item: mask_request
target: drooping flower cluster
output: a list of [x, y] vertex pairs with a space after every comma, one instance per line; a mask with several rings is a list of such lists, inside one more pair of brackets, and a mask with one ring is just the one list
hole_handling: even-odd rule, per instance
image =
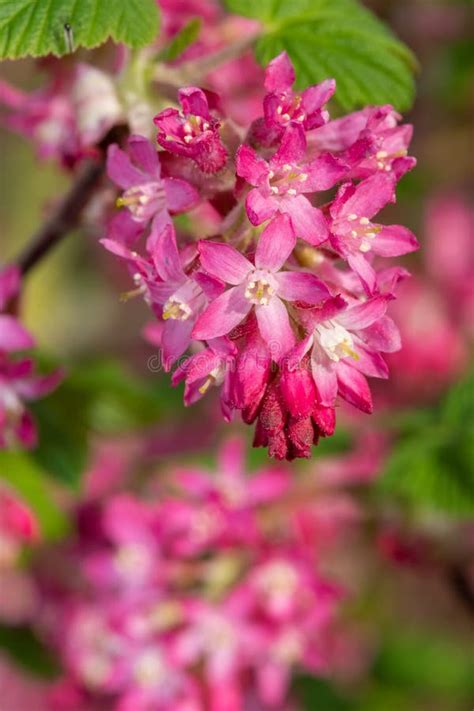
[[16, 317], [5, 312], [8, 303], [18, 295], [20, 286], [20, 278], [18, 270], [14, 267], [6, 267], [0, 274], [0, 449], [18, 446], [29, 448], [36, 444], [37, 435], [35, 423], [24, 403], [42, 397], [52, 391], [63, 377], [59, 369], [47, 375], [39, 375], [34, 373], [34, 360], [17, 354], [34, 346], [34, 339]]
[[[336, 89], [333, 79], [299, 93], [293, 92], [294, 70], [285, 52], [272, 61], [266, 69], [263, 116], [252, 123], [242, 144], [238, 131], [219, 112], [218, 98], [193, 86], [178, 92], [182, 109], [169, 108], [157, 115], [159, 154], [151, 143], [139, 136], [129, 138], [127, 153], [116, 145], [109, 150], [108, 169], [110, 177], [124, 191], [116, 203], [125, 209], [111, 221], [105, 246], [126, 261], [139, 293], [143, 294], [159, 321], [147, 331], [153, 342], [160, 345], [165, 371], [174, 367], [173, 382], [185, 381], [185, 404], [198, 400], [212, 385], [221, 386], [222, 412], [228, 420], [237, 409], [246, 423], [256, 422], [255, 446], [267, 446], [271, 455], [281, 458], [309, 457], [313, 443], [334, 432], [336, 404], [341, 397], [364, 412], [372, 412], [372, 400], [366, 377], [388, 378], [388, 370], [382, 354], [400, 349], [399, 333], [385, 311], [405, 270], [392, 267], [377, 270], [377, 258], [399, 256], [418, 248], [414, 235], [403, 226], [379, 224], [375, 215], [394, 199], [397, 180], [416, 163], [407, 153], [412, 127], [399, 125], [399, 117], [390, 106], [373, 107], [330, 122], [326, 103]], [[195, 233], [203, 208], [212, 209], [217, 234], [193, 242], [181, 220], [176, 228], [171, 215], [189, 211]], [[145, 238], [145, 254], [136, 251], [139, 238]]]
[[[235, 711], [291, 708], [287, 696], [292, 676], [300, 670], [323, 674], [331, 670], [340, 633], [337, 618], [343, 591], [319, 571], [326, 552], [358, 519], [358, 511], [350, 500], [332, 493], [309, 498], [287, 469], [267, 468], [249, 475], [244, 470], [242, 440], [229, 440], [220, 452], [217, 470], [213, 473], [193, 467], [183, 467], [159, 478], [144, 500], [132, 494], [120, 494], [88, 504], [79, 513], [79, 539], [59, 555], [57, 567], [38, 581], [44, 592], [44, 619], [39, 620], [43, 632], [60, 654], [66, 675], [55, 690], [56, 699], [67, 694], [98, 708], [119, 711]], [[67, 571], [70, 564], [80, 573], [72, 579]]]

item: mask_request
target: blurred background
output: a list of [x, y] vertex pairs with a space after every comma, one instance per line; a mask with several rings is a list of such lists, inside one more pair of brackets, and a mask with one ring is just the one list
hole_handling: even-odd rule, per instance
[[[330, 682], [302, 677], [296, 687], [304, 708], [325, 711], [466, 711], [474, 705], [473, 619], [474, 609], [474, 523], [474, 483], [473, 478], [474, 400], [473, 381], [470, 376], [473, 328], [473, 226], [472, 121], [474, 105], [474, 54], [472, 50], [472, 3], [468, 1], [376, 0], [368, 3], [416, 53], [420, 63], [416, 103], [406, 120], [415, 125], [411, 154], [417, 157], [418, 167], [401, 180], [397, 204], [386, 210], [386, 221], [410, 226], [421, 242], [420, 252], [401, 262], [414, 274], [402, 287], [392, 310], [404, 338], [404, 351], [391, 358], [392, 379], [376, 389], [376, 415], [371, 418], [342, 412], [340, 432], [332, 439], [321, 443], [310, 466], [317, 476], [331, 457], [343, 458], [357, 455], [360, 441], [369, 461], [354, 460], [354, 475], [342, 484], [372, 512], [363, 534], [340, 551], [335, 565], [355, 596], [345, 615], [363, 641], [352, 673]], [[150, 317], [146, 305], [137, 298], [121, 303], [117, 295], [130, 288], [127, 276], [98, 243], [99, 234], [90, 229], [71, 234], [27, 278], [23, 306], [24, 319], [38, 340], [45, 362], [66, 362], [75, 376], [54, 397], [58, 420], [48, 423], [50, 440], [37, 455], [44, 461], [54, 460], [62, 497], [61, 473], [83, 469], [90, 463], [84, 442], [86, 435], [115, 437], [135, 426], [146, 427], [147, 458], [158, 466], [173, 457], [201, 463], [210, 461], [224, 433], [212, 394], [189, 413], [180, 404], [181, 394], [147, 366], [155, 352], [139, 335]], [[0, 262], [15, 258], [69, 182], [53, 164], [38, 162], [29, 143], [0, 126]], [[0, 76], [28, 90], [41, 84], [40, 68], [30, 61], [1, 64]], [[54, 440], [67, 438], [73, 466], [59, 462]], [[263, 464], [267, 453], [252, 450], [251, 466]], [[82, 391], [92, 383], [98, 387], [92, 403]], [[184, 427], [187, 434], [178, 446], [173, 438]], [[7, 637], [0, 632], [0, 646], [10, 647]], [[43, 412], [41, 402], [36, 409], [41, 426]], [[71, 412], [70, 422], [64, 423], [64, 412]], [[129, 373], [124, 387], [122, 371]]]

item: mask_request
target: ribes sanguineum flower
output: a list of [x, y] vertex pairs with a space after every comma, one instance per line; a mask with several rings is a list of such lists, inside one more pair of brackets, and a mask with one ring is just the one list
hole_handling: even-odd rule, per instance
[[264, 100], [264, 114], [266, 123], [271, 126], [275, 123], [285, 129], [291, 121], [301, 124], [305, 130], [314, 129], [328, 121], [329, 115], [324, 107], [334, 93], [337, 85], [333, 79], [328, 79], [317, 85], [308, 87], [300, 94], [295, 94], [292, 89], [296, 77], [294, 69], [286, 52], [281, 52], [266, 68], [264, 86], [268, 93]]
[[191, 208], [197, 203], [198, 195], [193, 187], [185, 181], [178, 178], [162, 178], [160, 164], [157, 152], [148, 140], [140, 136], [131, 136], [128, 141], [128, 154], [114, 144], [109, 147], [107, 162], [108, 175], [125, 192], [116, 200], [119, 207], [125, 206], [135, 221], [146, 224], [153, 221], [153, 233], [161, 231], [166, 225], [171, 223], [170, 213], [182, 212]]
[[313, 245], [317, 245], [326, 240], [328, 234], [326, 222], [320, 209], [313, 206], [305, 194], [329, 189], [346, 174], [348, 169], [345, 164], [328, 153], [323, 153], [308, 163], [305, 159], [306, 142], [303, 130], [300, 126], [292, 126], [285, 132], [278, 150], [268, 162], [258, 155], [250, 146], [244, 145], [239, 148], [236, 158], [236, 166], [237, 174], [253, 186], [246, 198], [246, 209], [251, 224], [258, 225], [279, 213], [288, 214], [294, 234]]
[[294, 344], [294, 337], [284, 301], [304, 301], [311, 304], [318, 303], [329, 296], [327, 288], [315, 275], [303, 272], [281, 270], [294, 247], [295, 240], [288, 216], [282, 215], [270, 222], [262, 233], [257, 246], [254, 265], [236, 249], [228, 245], [204, 241], [200, 243], [201, 264], [207, 272], [232, 286], [210, 304], [200, 317], [193, 331], [194, 338], [206, 340], [227, 334], [246, 317], [250, 310], [254, 308], [260, 332], [265, 341], [273, 346], [276, 361]]
[[336, 252], [347, 259], [349, 266], [357, 273], [368, 292], [373, 293], [376, 281], [376, 273], [366, 258], [367, 254], [372, 252], [377, 255], [385, 257], [399, 256], [418, 249], [418, 243], [412, 232], [406, 227], [399, 225], [386, 226], [374, 223], [370, 220], [388, 203], [394, 201], [395, 184], [392, 177], [384, 174], [377, 173], [356, 185], [349, 183], [342, 185], [330, 207], [330, 243]]
[[223, 168], [227, 160], [227, 151], [219, 134], [220, 121], [210, 111], [207, 97], [201, 89], [194, 87], [179, 90], [179, 99], [183, 110], [171, 109], [166, 109], [153, 119], [159, 130], [157, 139], [159, 144], [167, 150], [180, 156], [192, 159], [204, 173], [214, 173]]
[[[321, 436], [331, 436], [335, 426], [335, 410], [341, 397], [367, 413], [373, 408], [367, 377], [387, 378], [388, 372], [381, 354], [400, 348], [399, 332], [384, 310], [407, 271], [395, 266], [378, 270], [377, 258], [398, 256], [417, 249], [416, 237], [406, 227], [373, 222], [379, 211], [395, 199], [396, 182], [415, 162], [407, 153], [412, 128], [399, 124], [400, 118], [390, 106], [370, 107], [331, 122], [324, 106], [336, 88], [333, 79], [293, 94], [294, 71], [285, 52], [266, 67], [263, 115], [245, 135], [219, 123], [216, 98], [193, 86], [179, 92], [182, 110], [168, 108], [156, 117], [161, 157], [145, 139], [131, 137], [129, 156], [114, 146], [109, 157], [109, 172], [125, 191], [118, 201], [123, 211], [111, 221], [105, 246], [126, 260], [134, 282], [159, 320], [146, 328], [149, 341], [160, 347], [166, 370], [176, 363], [172, 384], [185, 383], [185, 404], [190, 405], [211, 389], [220, 388], [221, 412], [228, 421], [237, 410], [247, 424], [255, 423], [254, 446], [266, 446], [276, 458], [308, 457]], [[192, 210], [187, 221], [180, 218], [173, 230], [171, 214]], [[134, 251], [144, 236], [146, 255]], [[189, 347], [191, 354], [177, 362]]]
[[34, 348], [35, 340], [16, 317], [1, 311], [7, 308], [10, 301], [18, 296], [20, 288], [20, 276], [16, 267], [7, 267], [0, 273], [0, 449], [13, 447], [19, 445], [28, 448], [33, 447], [37, 441], [36, 423], [24, 403], [43, 397], [53, 390], [63, 378], [62, 370], [54, 371], [47, 375], [40, 375], [36, 373], [33, 359], [24, 357], [23, 350]]
[[249, 474], [245, 467], [243, 439], [231, 439], [219, 450], [217, 466], [210, 470], [183, 464], [162, 472], [146, 493], [117, 494], [96, 500], [90, 513], [95, 525], [79, 526], [74, 543], [61, 545], [55, 560], [73, 560], [77, 571], [74, 581], [59, 564], [50, 572], [46, 586], [38, 576], [41, 598], [39, 626], [61, 658], [63, 691], [73, 684], [79, 696], [100, 708], [113, 699], [114, 708], [137, 711], [220, 710], [224, 703], [236, 711], [245, 711], [249, 697], [260, 707], [289, 708], [292, 678], [300, 669], [325, 675], [332, 669], [337, 620], [343, 595], [341, 587], [321, 572], [323, 556], [354, 525], [356, 509], [346, 497], [321, 495], [308, 501], [308, 486], [285, 467], [270, 466]]

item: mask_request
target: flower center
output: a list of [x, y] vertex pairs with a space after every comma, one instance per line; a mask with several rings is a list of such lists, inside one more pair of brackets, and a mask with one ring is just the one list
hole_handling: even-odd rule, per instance
[[210, 371], [207, 377], [203, 383], [198, 390], [203, 396], [211, 386], [219, 386], [223, 383], [225, 374], [225, 364], [220, 364]]
[[372, 247], [372, 242], [378, 233], [382, 229], [380, 225], [375, 225], [366, 217], [360, 217], [353, 212], [346, 217], [347, 222], [351, 223], [351, 228], [349, 231], [350, 236], [355, 239], [360, 239], [358, 250], [364, 253], [370, 251]]
[[302, 107], [302, 100], [300, 95], [296, 95], [289, 97], [284, 94], [280, 94], [280, 101], [276, 109], [276, 114], [275, 118], [277, 122], [286, 125], [292, 120], [301, 123], [303, 123], [306, 118], [306, 114]]
[[133, 186], [126, 190], [121, 197], [118, 198], [116, 202], [117, 207], [127, 207], [135, 219], [139, 221], [145, 221], [151, 218], [165, 203], [165, 194], [162, 185], [158, 182], [149, 182]]
[[290, 597], [295, 593], [298, 585], [298, 576], [294, 568], [290, 564], [283, 561], [276, 561], [265, 566], [260, 572], [258, 579], [258, 583], [261, 590], [269, 597]]
[[338, 362], [341, 358], [348, 357], [352, 357], [357, 361], [358, 357], [354, 350], [354, 344], [351, 334], [345, 328], [338, 324], [329, 321], [316, 327], [316, 333], [320, 344], [331, 361]]
[[273, 194], [284, 195], [286, 194], [294, 196], [302, 191], [302, 184], [306, 182], [308, 175], [295, 164], [286, 163], [278, 167], [277, 171], [271, 170], [268, 175], [270, 189]]
[[163, 310], [162, 319], [166, 320], [170, 319], [175, 320], [186, 321], [192, 314], [192, 310], [189, 305], [175, 296], [171, 296], [165, 304]]
[[254, 270], [248, 277], [245, 293], [245, 297], [252, 303], [256, 305], [268, 305], [272, 296], [276, 293], [278, 285], [275, 278], [270, 272], [263, 270]]
[[376, 164], [378, 169], [390, 172], [392, 168], [392, 162], [396, 159], [407, 155], [407, 149], [401, 149], [396, 152], [390, 153], [384, 150], [379, 150], [375, 155]]
[[158, 650], [149, 649], [142, 653], [135, 662], [134, 669], [134, 677], [139, 684], [144, 687], [156, 686], [163, 682], [166, 677], [167, 671], [162, 656]]
[[181, 140], [187, 144], [191, 143], [195, 138], [199, 136], [204, 132], [210, 129], [210, 123], [204, 120], [201, 116], [191, 115], [183, 116], [182, 117], [182, 131]]

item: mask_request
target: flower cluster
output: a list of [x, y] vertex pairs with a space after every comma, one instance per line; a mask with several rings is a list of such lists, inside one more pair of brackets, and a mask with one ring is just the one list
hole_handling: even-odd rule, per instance
[[[171, 471], [169, 480], [163, 474], [143, 499], [131, 494], [119, 494], [84, 505], [79, 517], [79, 537], [72, 548], [67, 548], [55, 569], [53, 585], [49, 573], [39, 582], [44, 592], [44, 619], [39, 621], [48, 640], [58, 649], [66, 674], [54, 691], [56, 698], [66, 695], [100, 708], [118, 711], [197, 711], [289, 708], [287, 696], [292, 677], [299, 669], [324, 675], [333, 666], [341, 632], [336, 619], [343, 591], [319, 571], [326, 552], [358, 519], [358, 511], [349, 499], [329, 493], [308, 499], [303, 481], [295, 479], [287, 469], [267, 468], [247, 475], [243, 460], [244, 442], [230, 439], [220, 451], [217, 471], [211, 472], [191, 467]], [[66, 573], [70, 564], [80, 573], [73, 578]]]
[[8, 448], [18, 445], [29, 448], [36, 444], [37, 437], [36, 426], [30, 413], [24, 403], [42, 397], [55, 388], [62, 378], [62, 371], [56, 370], [47, 375], [39, 375], [34, 373], [34, 363], [31, 358], [17, 357], [17, 352], [32, 348], [35, 343], [33, 338], [15, 316], [5, 312], [10, 301], [18, 296], [20, 285], [20, 276], [16, 267], [6, 267], [0, 274], [0, 449]]
[[[243, 141], [238, 129], [220, 114], [218, 97], [195, 87], [179, 90], [180, 109], [168, 108], [155, 117], [160, 151], [140, 135], [130, 137], [127, 152], [113, 145], [108, 156], [108, 174], [123, 191], [116, 204], [126, 208], [111, 221], [104, 245], [127, 262], [138, 292], [143, 294], [159, 321], [147, 333], [160, 345], [165, 371], [176, 365], [172, 382], [185, 381], [185, 404], [198, 400], [213, 385], [220, 386], [223, 416], [229, 420], [237, 409], [246, 423], [256, 422], [255, 446], [267, 446], [271, 455], [281, 458], [308, 457], [319, 437], [333, 434], [337, 401], [341, 397], [364, 412], [372, 412], [372, 400], [366, 377], [388, 378], [388, 370], [381, 353], [399, 350], [399, 333], [385, 311], [405, 270], [393, 267], [376, 270], [376, 258], [400, 256], [417, 248], [416, 238], [406, 227], [377, 223], [376, 214], [394, 199], [397, 180], [416, 163], [406, 154], [412, 127], [398, 125], [399, 117], [390, 106], [369, 108], [330, 122], [326, 103], [336, 89], [333, 79], [299, 93], [293, 92], [294, 70], [285, 52], [272, 61], [266, 69], [263, 116], [252, 123]], [[176, 228], [171, 216], [192, 210], [188, 221], [197, 229], [204, 210], [213, 210], [213, 233], [195, 243], [181, 221]], [[136, 242], [145, 236], [145, 254], [137, 252]], [[191, 356], [181, 358], [190, 347]]]
[[99, 69], [88, 64], [77, 64], [71, 69], [52, 61], [49, 65], [51, 79], [48, 84], [34, 92], [27, 93], [11, 85], [4, 80], [0, 80], [0, 103], [9, 110], [5, 120], [9, 128], [23, 135], [33, 142], [41, 159], [54, 159], [64, 167], [71, 168], [83, 157], [94, 152], [94, 147], [111, 127], [122, 120], [124, 112], [119, 102], [111, 77]]

